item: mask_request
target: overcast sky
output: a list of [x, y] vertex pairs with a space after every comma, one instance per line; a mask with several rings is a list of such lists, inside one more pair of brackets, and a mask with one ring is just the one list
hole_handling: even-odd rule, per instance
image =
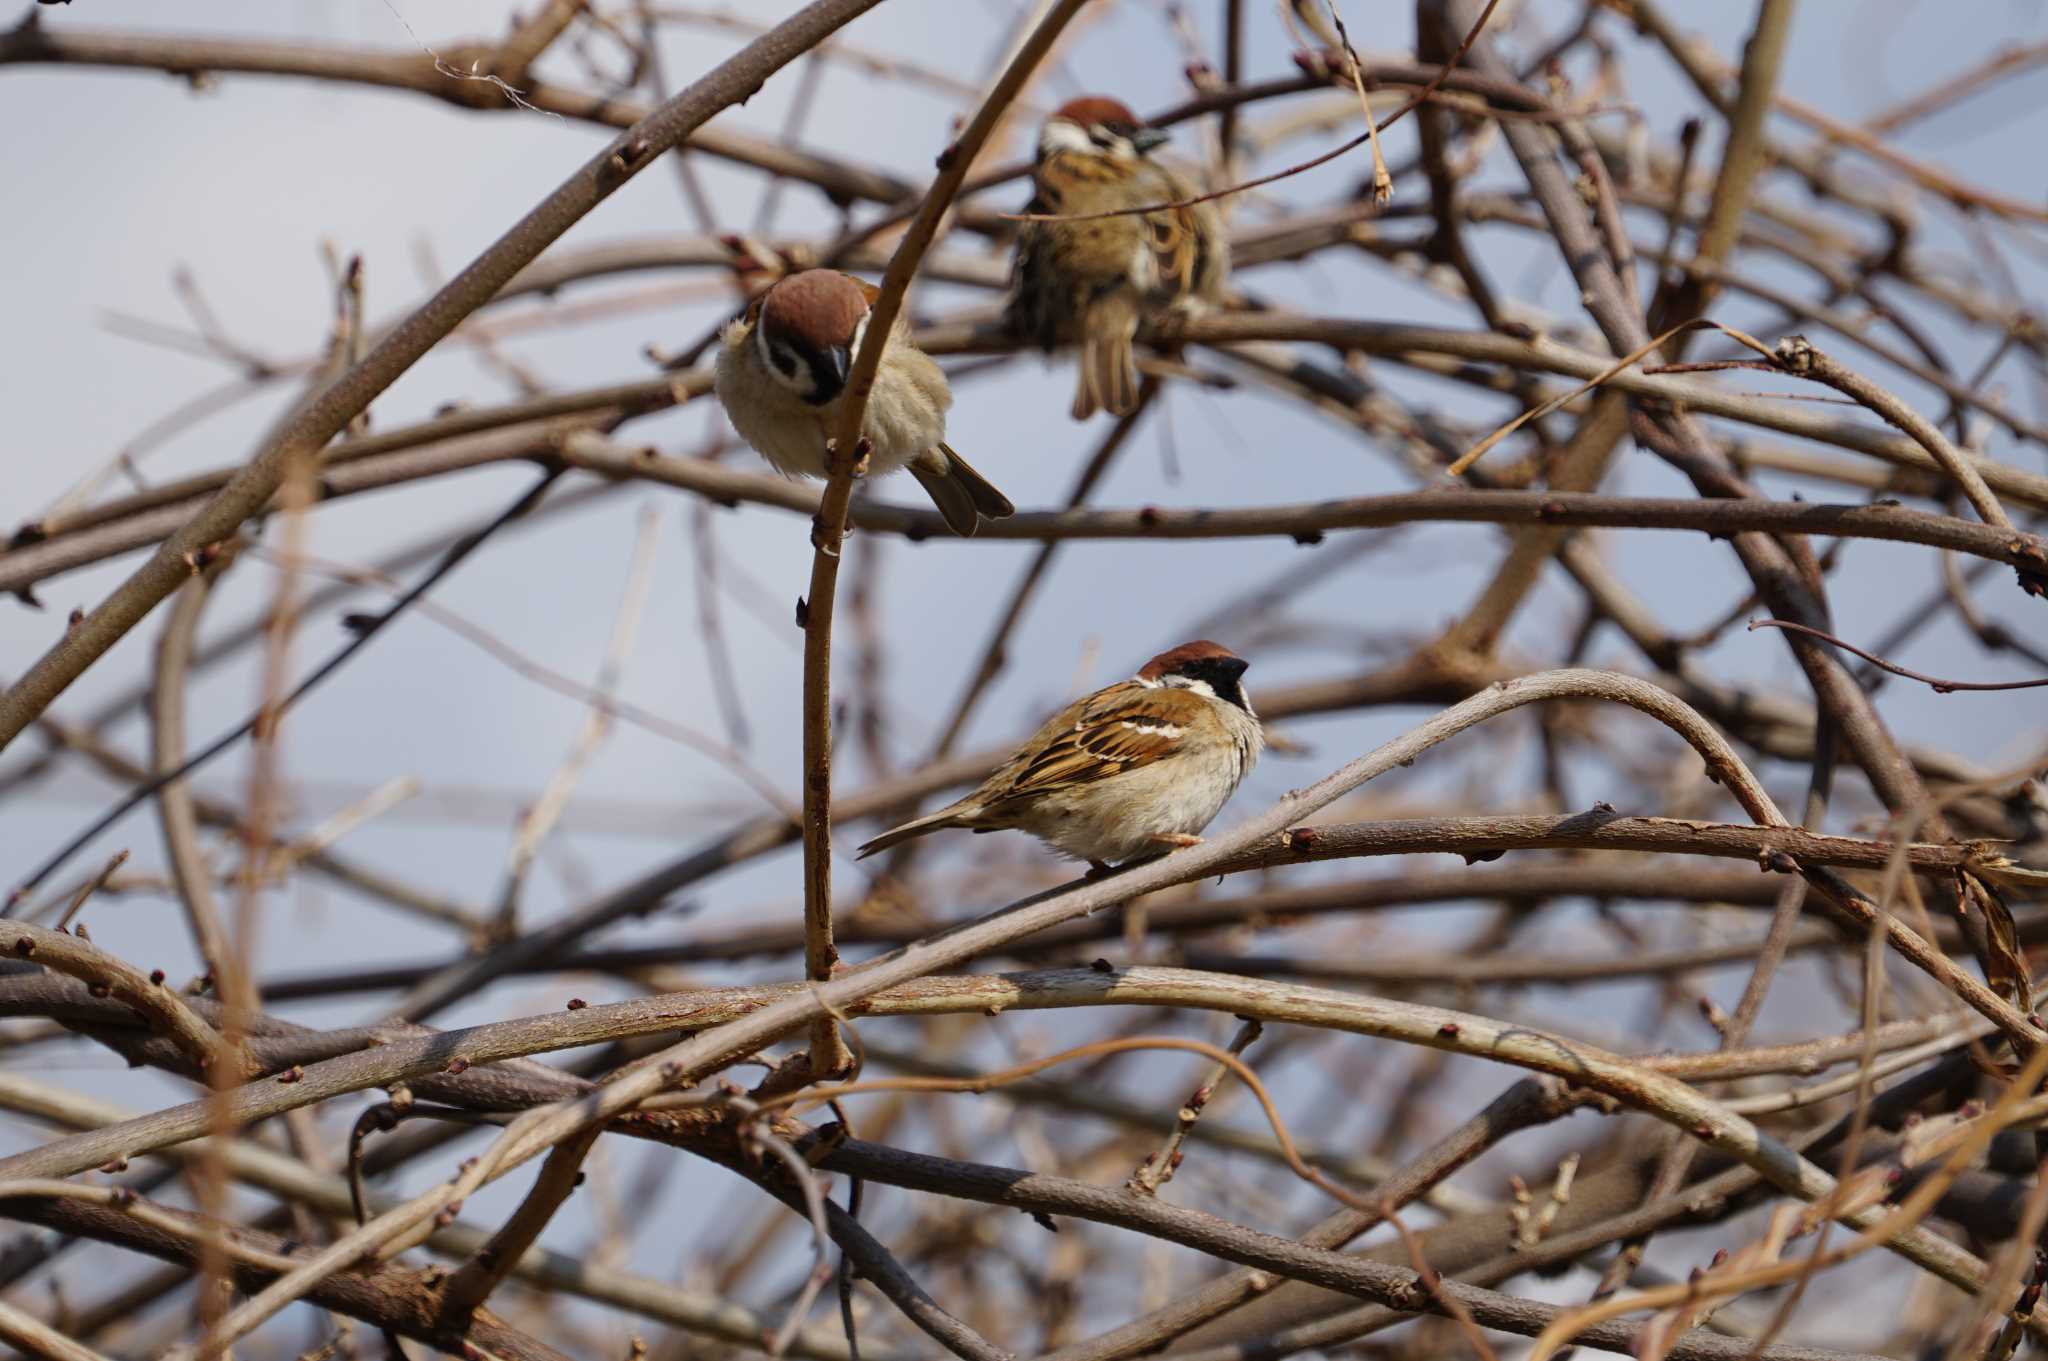
[[[317, 351], [331, 322], [322, 247], [363, 257], [371, 317], [392, 320], [479, 252], [601, 144], [605, 131], [536, 113], [474, 114], [401, 93], [245, 76], [192, 85], [157, 73], [0, 68], [0, 161], [11, 263], [0, 324], [1, 530], [29, 520], [167, 413], [238, 376], [220, 361], [135, 337], [131, 320], [191, 329], [172, 279], [186, 269], [232, 339], [268, 360], [297, 361]], [[425, 792], [342, 843], [362, 859], [479, 908], [498, 894], [513, 819], [570, 750], [585, 712], [429, 618], [410, 616], [288, 720], [286, 760], [298, 830], [397, 777], [416, 777]], [[437, 603], [582, 682], [595, 677], [645, 507], [659, 526], [655, 592], [620, 694], [639, 706], [712, 734], [724, 732], [698, 634], [696, 529], [685, 497], [631, 486], [495, 544], [435, 592]], [[1011, 644], [1012, 663], [967, 734], [973, 745], [1020, 734], [1066, 696], [1124, 675], [1221, 604], [1307, 558], [1291, 543], [1221, 542], [1199, 546], [1088, 544], [1065, 551]], [[1388, 451], [1259, 393], [1175, 390], [1096, 494], [1100, 505], [1244, 505], [1402, 490], [1414, 485]], [[536, 921], [686, 852], [762, 806], [727, 770], [677, 743], [621, 726], [595, 760], [525, 899]], [[874, 573], [898, 756], [925, 750], [964, 682], [1029, 545], [889, 542], [858, 545], [848, 575]], [[1483, 526], [1417, 528], [1287, 603], [1305, 636], [1253, 655], [1252, 688], [1363, 668], [1457, 616], [1497, 559], [1498, 534]], [[2044, 27], [2038, 5], [1877, 0], [1801, 7], [1785, 81], [1803, 99], [1855, 119]], [[751, 763], [794, 799], [800, 638], [789, 617], [810, 562], [803, 520], [770, 510], [714, 514], [723, 617], [744, 697]], [[175, 9], [143, 0], [80, 0], [36, 12], [53, 30], [204, 25], [207, 32], [409, 52], [502, 30], [510, 4], [232, 0]], [[957, 383], [951, 441], [1025, 508], [1056, 504], [1104, 427], [1066, 419], [1071, 369], [1032, 360]], [[712, 273], [620, 279], [566, 292], [553, 306], [633, 296], [682, 279], [700, 295], [504, 338], [501, 350], [560, 391], [651, 376], [645, 348], [683, 349], [735, 304]], [[969, 102], [830, 66], [803, 129], [805, 143], [921, 179]], [[269, 902], [260, 949], [266, 975], [445, 956], [447, 935], [304, 879]], [[534, 476], [523, 466], [469, 473], [323, 507], [308, 532], [316, 557], [355, 565], [500, 509]], [[2016, 198], [2041, 200], [2048, 107], [2038, 73], [1910, 129], [1903, 149]], [[1181, 59], [1157, 4], [1126, 0], [1084, 34], [1042, 95], [1109, 89], [1144, 111], [1182, 98]], [[847, 29], [847, 41], [983, 81], [1018, 5], [996, 0], [893, 0]], [[1471, 324], [1439, 294], [1370, 260], [1334, 258], [1246, 273], [1243, 286], [1278, 304], [1351, 317]], [[2041, 748], [2038, 697], [1938, 695], [1898, 684], [1879, 703], [1895, 731], [1997, 767]], [[1680, 629], [1712, 622], [1745, 590], [1726, 548], [1689, 536], [1641, 534], [1608, 542], [1622, 573]], [[1833, 582], [1839, 630], [1871, 640], [1937, 580], [1932, 553], [1857, 542]], [[11, 884], [118, 792], [75, 769], [0, 807], [0, 878]], [[1218, 824], [1224, 827], [1421, 717], [1386, 711], [1288, 725], [1309, 754], [1266, 761]], [[635, 942], [799, 911], [798, 858], [786, 852], [691, 891], [698, 912], [614, 934]], [[243, 461], [295, 387], [274, 383], [138, 455], [151, 482]], [[490, 405], [511, 395], [502, 373], [456, 343], [420, 363], [372, 408], [374, 429], [397, 429], [452, 401]], [[140, 560], [134, 556], [47, 582], [40, 612], [0, 600], [0, 675], [18, 673]], [[694, 230], [673, 174], [653, 166], [590, 215], [559, 248]], [[189, 974], [193, 961], [171, 899], [139, 893], [91, 910], [95, 939], [138, 961]], [[1502, 288], [1576, 321], [1573, 290], [1547, 239], [1512, 242], [1505, 231], [1480, 234]], [[1660, 137], [1697, 109], [1691, 90], [1656, 50], [1629, 45], [1626, 95]], [[64, 696], [53, 712], [77, 719], [144, 676], [161, 618], [151, 618]], [[1806, 693], [1779, 639], [1736, 631], [1705, 657], [1716, 673]], [[1530, 661], [1556, 659], [1577, 620], [1573, 593], [1554, 579], [1521, 615], [1509, 651]], [[202, 740], [242, 717], [260, 694], [254, 666], [232, 664], [194, 683], [191, 731]], [[1935, 673], [1989, 679], [2023, 674], [1946, 624], [1925, 632], [1901, 659]], [[1248, 223], [1343, 194], [1366, 172], [1355, 157], [1239, 204]], [[447, 1019], [509, 1017], [560, 1005], [572, 980], [511, 981]], [[758, 177], [695, 157], [726, 230], [756, 227]], [[244, 563], [210, 606], [203, 637], [248, 619], [275, 585], [270, 566]], [[736, 48], [731, 33], [677, 25], [662, 51], [672, 81], [694, 78]], [[683, 454], [721, 427], [705, 402], [631, 427], [631, 437]], [[1291, 73], [1290, 47], [1269, 4], [1250, 4], [1249, 78]], [[134, 816], [96, 843], [69, 873], [130, 846], [132, 870], [162, 865], [154, 817]], [[1407, 49], [1413, 7], [1350, 5], [1354, 36], [1373, 52]], [[789, 70], [716, 124], [778, 134], [799, 78]], [[1721, 54], [1737, 53], [1752, 5], [1673, 5]], [[779, 201], [774, 234], [822, 231], [835, 215], [817, 192], [795, 185]], [[1631, 446], [1609, 490], [1690, 494], [1674, 475]], [[1500, 408], [1375, 369], [1372, 374], [1481, 426]], [[172, 1087], [125, 1077], [95, 1051], [95, 1088], [140, 1106], [171, 1097]], [[2048, 633], [1997, 573], [1978, 594], [1986, 610], [2039, 639]], [[954, 846], [962, 866], [1044, 861], [1021, 837]], [[1007, 900], [1014, 882], [988, 874], [957, 879], [960, 916]], [[2048, 254], [2005, 236], [2004, 259], [2037, 304]], [[303, 670], [344, 637], [332, 614], [307, 620], [296, 654]], [[1577, 14], [1555, 1], [1527, 4], [1521, 50]], [[375, 1016], [389, 999], [357, 996], [292, 1014], [337, 1022]], [[248, 764], [238, 751], [199, 780], [202, 789], [241, 798]], [[2038, 392], [2009, 364], [1997, 378], [2008, 403], [2042, 416]], [[1971, 244], [1937, 212], [1926, 236], [1970, 269]], [[1929, 324], [1969, 373], [1983, 350], [1935, 317]], [[1626, 1015], [1570, 1014], [1576, 1032], [1612, 1042]], [[1987, 451], [2038, 473], [2042, 454], [1993, 433]], [[936, 313], [978, 298], [933, 286], [917, 302]], [[1602, 634], [1592, 659], [1640, 666], [1622, 642]], [[124, 752], [147, 750], [137, 717], [111, 730]], [[1481, 181], [1516, 185], [1513, 163], [1497, 149]], [[1209, 52], [1219, 5], [1188, 7]], [[1769, 316], [1736, 303], [1716, 311], [1735, 325]], [[842, 764], [842, 789], [872, 774], [856, 756]], [[1770, 768], [1774, 790], [1795, 792], [1803, 773]], [[922, 502], [908, 482], [880, 487], [888, 500]], [[1396, 203], [1428, 200], [1414, 179], [1396, 185]], [[496, 315], [537, 318], [552, 304], [525, 302]], [[1184, 155], [1213, 134], [1187, 128]], [[1938, 415], [1925, 388], [1899, 387]], [[1530, 1017], [1563, 1015], [1539, 996]]]

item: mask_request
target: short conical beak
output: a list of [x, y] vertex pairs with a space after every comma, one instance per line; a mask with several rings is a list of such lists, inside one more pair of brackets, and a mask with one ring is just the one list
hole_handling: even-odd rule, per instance
[[1170, 134], [1161, 129], [1147, 127], [1138, 129], [1130, 137], [1131, 144], [1141, 154], [1146, 153], [1170, 140]]

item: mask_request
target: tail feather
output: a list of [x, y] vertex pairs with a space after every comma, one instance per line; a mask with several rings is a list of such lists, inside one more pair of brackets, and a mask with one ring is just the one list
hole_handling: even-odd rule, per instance
[[950, 474], [954, 481], [964, 486], [978, 513], [986, 519], [1005, 519], [1015, 514], [1015, 507], [1012, 501], [947, 444], [940, 443], [939, 450], [947, 462]]
[[954, 533], [962, 537], [972, 537], [978, 526], [978, 515], [966, 488], [955, 481], [946, 469], [921, 459], [908, 464], [908, 469], [919, 482]]
[[907, 466], [953, 530], [960, 537], [973, 537], [982, 518], [1003, 518], [1015, 513], [1014, 504], [946, 445], [942, 443]]
[[902, 824], [879, 835], [858, 848], [855, 859], [863, 859], [930, 832], [960, 825], [956, 804]]
[[1128, 414], [1137, 404], [1138, 378], [1133, 351], [1134, 319], [1103, 317], [1099, 309], [1088, 325], [1087, 334], [1080, 347], [1078, 383], [1071, 409], [1072, 418], [1085, 421], [1099, 409], [1118, 416]]

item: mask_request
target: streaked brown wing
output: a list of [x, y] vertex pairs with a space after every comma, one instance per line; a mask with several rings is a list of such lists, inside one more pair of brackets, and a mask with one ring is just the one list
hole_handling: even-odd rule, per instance
[[1161, 293], [1179, 296], [1191, 292], [1200, 266], [1200, 241], [1184, 209], [1148, 215], [1145, 219]]
[[[1205, 256], [1204, 236], [1198, 218], [1200, 206], [1192, 205], [1145, 215], [1147, 238], [1154, 258], [1160, 294], [1181, 297], [1198, 293], [1209, 264]], [[1200, 189], [1187, 178], [1154, 162], [1144, 184], [1148, 197], [1156, 197], [1156, 201], [1176, 202], [1196, 196]]]
[[1185, 691], [1166, 689], [1136, 689], [1119, 686], [1086, 702], [1070, 727], [1054, 735], [1020, 765], [998, 797], [1003, 800], [1046, 793], [1056, 789], [1100, 780], [1152, 763], [1173, 752], [1187, 726], [1201, 716], [1202, 699]]

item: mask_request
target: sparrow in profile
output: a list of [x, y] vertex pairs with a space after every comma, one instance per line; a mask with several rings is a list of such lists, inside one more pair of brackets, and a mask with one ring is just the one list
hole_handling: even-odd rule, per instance
[[[826, 477], [826, 443], [878, 288], [832, 269], [810, 269], [779, 279], [722, 331], [715, 367], [715, 390], [735, 430], [785, 476]], [[945, 415], [953, 400], [941, 368], [909, 341], [907, 320], [900, 313], [884, 350], [864, 414], [862, 432], [871, 444], [868, 469], [872, 475], [908, 467], [957, 535], [973, 536], [981, 519], [1012, 516], [1014, 505], [945, 443]]]
[[[1214, 205], [1204, 203], [1146, 213], [1075, 221], [1025, 222], [1020, 230], [1012, 274], [1008, 319], [1011, 329], [1048, 349], [1075, 343], [1080, 348], [1078, 384], [1071, 409], [1074, 419], [1086, 419], [1100, 408], [1121, 416], [1135, 407], [1138, 383], [1132, 345], [1140, 324], [1219, 302], [1229, 267], [1227, 236]], [[1068, 101], [1045, 122], [1039, 138], [1030, 214], [1082, 215], [1192, 198], [1201, 192], [1190, 175], [1150, 157], [1168, 134], [1140, 123], [1130, 109], [1114, 99], [1092, 96]]]
[[1240, 681], [1249, 664], [1214, 642], [1194, 640], [1153, 657], [1136, 675], [1077, 700], [1048, 721], [971, 794], [943, 808], [890, 830], [859, 848], [861, 858], [941, 828], [964, 828], [977, 833], [1021, 829], [1101, 872], [1111, 864], [1199, 843], [1199, 834], [1230, 798], [1264, 746], [1261, 728]]

